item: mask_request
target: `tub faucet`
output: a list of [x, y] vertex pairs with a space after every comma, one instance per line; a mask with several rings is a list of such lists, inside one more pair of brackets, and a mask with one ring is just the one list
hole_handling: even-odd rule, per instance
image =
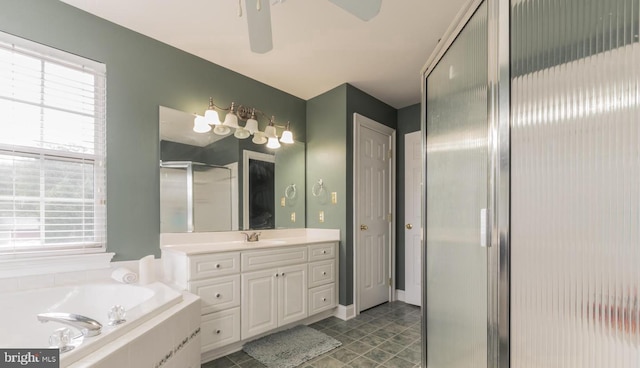
[[77, 329], [86, 337], [98, 336], [101, 332], [102, 325], [97, 321], [93, 319], [80, 315], [68, 313], [42, 313], [37, 315], [38, 320], [43, 323], [52, 321], [68, 325]]
[[254, 232], [250, 234], [245, 232], [242, 232], [242, 233], [245, 237], [245, 242], [255, 242], [259, 241], [259, 236], [262, 234], [259, 232]]

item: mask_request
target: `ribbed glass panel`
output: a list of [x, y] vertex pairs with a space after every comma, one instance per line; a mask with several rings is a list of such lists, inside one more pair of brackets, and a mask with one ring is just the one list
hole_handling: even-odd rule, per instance
[[480, 246], [480, 210], [487, 207], [487, 144], [488, 132], [487, 109], [487, 5], [482, 5], [477, 11], [427, 78], [426, 117], [427, 182], [426, 189], [426, 280], [427, 367], [487, 367], [487, 249]]
[[640, 367], [640, 177], [640, 53], [639, 34], [640, 0], [512, 0], [512, 27], [511, 230], [511, 367], [560, 367], [564, 368], [611, 367]]

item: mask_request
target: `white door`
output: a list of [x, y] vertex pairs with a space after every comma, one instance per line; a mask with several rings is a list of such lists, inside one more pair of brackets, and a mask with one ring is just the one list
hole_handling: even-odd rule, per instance
[[404, 230], [400, 229], [398, 231], [405, 231], [405, 302], [411, 304], [421, 306], [422, 250], [421, 227], [421, 193], [422, 171], [422, 133], [418, 131], [405, 135], [405, 186], [404, 190], [405, 200], [405, 225]]
[[355, 256], [357, 273], [356, 288], [359, 293], [358, 312], [389, 301], [390, 294], [391, 230], [392, 204], [391, 200], [392, 180], [392, 165], [391, 160], [393, 145], [394, 134], [392, 129], [360, 115], [355, 114], [356, 136], [356, 196], [356, 216], [356, 252]]
[[297, 321], [307, 317], [307, 264], [279, 268], [280, 272], [278, 290], [278, 299], [279, 303], [278, 310], [278, 324], [282, 325]]
[[241, 335], [243, 340], [278, 327], [278, 312], [277, 289], [279, 277], [277, 277], [278, 269], [273, 269], [242, 274], [241, 307]]

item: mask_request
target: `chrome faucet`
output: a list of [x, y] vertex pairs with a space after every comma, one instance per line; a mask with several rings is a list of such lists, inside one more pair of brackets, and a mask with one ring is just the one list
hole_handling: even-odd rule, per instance
[[262, 234], [259, 232], [254, 232], [250, 234], [245, 232], [242, 232], [242, 233], [245, 237], [245, 242], [255, 242], [259, 241], [259, 236]]
[[43, 323], [52, 321], [68, 325], [77, 329], [86, 337], [98, 336], [101, 332], [102, 325], [97, 321], [93, 319], [80, 315], [68, 313], [42, 313], [37, 315], [38, 320]]

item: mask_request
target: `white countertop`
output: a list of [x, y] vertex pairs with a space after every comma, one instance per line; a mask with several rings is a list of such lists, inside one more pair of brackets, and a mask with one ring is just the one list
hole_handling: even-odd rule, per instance
[[[244, 242], [244, 236], [241, 231], [228, 232], [182, 233], [161, 234], [161, 250], [168, 251], [185, 253], [189, 255], [196, 254], [263, 249], [329, 242], [335, 242], [340, 240], [340, 235], [339, 230], [329, 229], [289, 229], [287, 230], [268, 230], [256, 231], [261, 233], [260, 240], [256, 242]], [[249, 233], [255, 232], [253, 231], [246, 231]]]

